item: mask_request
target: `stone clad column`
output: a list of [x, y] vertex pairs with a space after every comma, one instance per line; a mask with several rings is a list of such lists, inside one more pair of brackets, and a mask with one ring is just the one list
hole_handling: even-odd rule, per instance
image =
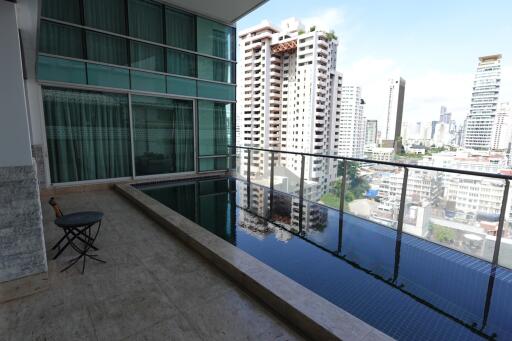
[[19, 294], [12, 291], [23, 287], [22, 279], [30, 281], [29, 276], [47, 273], [47, 263], [44, 243], [41, 211], [38, 182], [31, 150], [31, 143], [26, 102], [19, 35], [16, 17], [16, 5], [11, 2], [0, 0], [0, 301], [9, 299]]

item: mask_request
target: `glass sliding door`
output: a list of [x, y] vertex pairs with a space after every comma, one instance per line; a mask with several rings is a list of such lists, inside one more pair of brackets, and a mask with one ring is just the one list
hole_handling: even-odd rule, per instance
[[199, 154], [200, 158], [199, 165], [199, 171], [224, 170], [228, 168], [228, 163], [225, 155], [229, 155], [229, 150], [228, 145], [233, 145], [234, 133], [234, 104], [202, 100], [198, 100], [198, 114]]
[[161, 174], [194, 171], [194, 150], [193, 105], [192, 101], [144, 96], [132, 96], [132, 112], [133, 118], [134, 140], [135, 174], [139, 176], [144, 175]]
[[114, 178], [131, 176], [131, 156], [128, 99], [127, 95], [110, 94], [97, 92], [43, 88], [43, 97], [48, 151], [52, 183]]

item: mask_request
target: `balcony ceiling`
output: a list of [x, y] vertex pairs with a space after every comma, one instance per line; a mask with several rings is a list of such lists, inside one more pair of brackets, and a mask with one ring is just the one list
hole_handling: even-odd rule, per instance
[[164, 0], [162, 1], [191, 12], [220, 21], [227, 24], [233, 24], [239, 19], [269, 0]]

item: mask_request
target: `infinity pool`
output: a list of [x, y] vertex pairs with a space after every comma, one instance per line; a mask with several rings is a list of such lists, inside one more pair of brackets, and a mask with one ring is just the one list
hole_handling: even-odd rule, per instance
[[476, 340], [485, 339], [512, 340], [512, 271], [499, 267], [492, 272], [490, 263], [404, 233], [398, 238], [396, 230], [344, 213], [342, 222], [340, 212], [305, 200], [300, 225], [298, 198], [253, 184], [249, 188], [245, 182], [232, 178], [212, 178], [203, 180], [172, 182], [138, 186], [140, 190], [277, 270], [353, 315], [398, 340]]

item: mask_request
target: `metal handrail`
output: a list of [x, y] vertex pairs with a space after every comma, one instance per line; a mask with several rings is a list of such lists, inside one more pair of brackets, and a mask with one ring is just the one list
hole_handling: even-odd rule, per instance
[[481, 172], [439, 167], [419, 165], [386, 161], [382, 161], [349, 157], [340, 156], [324, 154], [320, 154], [297, 152], [282, 150], [269, 149], [250, 147], [232, 145], [228, 145], [228, 148], [232, 148], [268, 152], [273, 152], [286, 154], [310, 156], [313, 157], [320, 157], [341, 160], [379, 164], [397, 167], [406, 167], [412, 169], [417, 169], [433, 171], [437, 171], [460, 174], [484, 177], [507, 180], [512, 180], [512, 175], [497, 174]]

